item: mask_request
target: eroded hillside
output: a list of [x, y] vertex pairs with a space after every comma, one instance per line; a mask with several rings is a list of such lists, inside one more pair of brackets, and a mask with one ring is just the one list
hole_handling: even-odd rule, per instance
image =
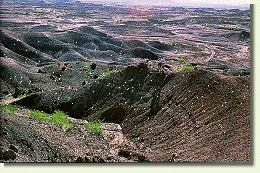
[[[14, 4], [7, 2], [1, 8], [1, 20], [0, 67], [1, 127], [1, 162], [198, 162], [250, 162], [250, 11], [230, 10], [217, 10], [209, 8], [174, 8], [167, 7], [141, 8], [82, 3], [55, 4], [42, 2], [25, 5], [21, 3]], [[72, 128], [65, 128], [49, 120], [58, 109], [67, 115], [66, 119], [73, 124]], [[48, 121], [41, 121], [29, 115], [36, 110], [46, 113]], [[87, 129], [86, 125], [102, 120], [101, 127], [102, 133]], [[157, 67], [159, 57], [165, 58], [165, 72], [161, 72]], [[12, 113], [4, 109], [6, 105], [13, 105], [17, 110]]]
[[[186, 162], [215, 161], [219, 162], [232, 161], [249, 161], [250, 157], [250, 98], [249, 85], [250, 77], [228, 77], [200, 69], [188, 72], [181, 72], [169, 74], [159, 73], [150, 69], [144, 64], [140, 64], [136, 66], [130, 66], [117, 73], [112, 74], [102, 79], [97, 80], [91, 84], [82, 87], [70, 100], [58, 103], [53, 107], [66, 111], [69, 116], [90, 121], [94, 121], [98, 119], [104, 120], [104, 122], [120, 124], [122, 131], [128, 139], [134, 142], [150, 161], [160, 162], [173, 161]], [[16, 104], [46, 111], [51, 111], [49, 103], [53, 104], [53, 98], [49, 98], [47, 93], [43, 92], [35, 97], [27, 97], [16, 102]], [[65, 97], [66, 93], [62, 92], [60, 97]], [[33, 101], [38, 104], [29, 104]]]

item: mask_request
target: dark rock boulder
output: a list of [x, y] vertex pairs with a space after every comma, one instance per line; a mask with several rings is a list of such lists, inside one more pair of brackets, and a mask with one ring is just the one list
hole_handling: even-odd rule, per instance
[[104, 120], [106, 122], [111, 122], [119, 124], [124, 120], [127, 114], [127, 110], [121, 105], [117, 106], [115, 106], [110, 108], [106, 110], [101, 114], [100, 119]]

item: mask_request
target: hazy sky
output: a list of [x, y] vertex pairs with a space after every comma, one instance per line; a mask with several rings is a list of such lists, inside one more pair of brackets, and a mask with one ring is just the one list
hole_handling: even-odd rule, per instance
[[82, 0], [80, 1], [91, 2], [111, 2], [128, 4], [139, 5], [170, 5], [174, 6], [183, 5], [188, 5], [195, 4], [193, 5], [200, 4], [207, 4], [226, 5], [232, 5], [237, 6], [244, 5], [248, 5], [250, 4], [250, 0]]

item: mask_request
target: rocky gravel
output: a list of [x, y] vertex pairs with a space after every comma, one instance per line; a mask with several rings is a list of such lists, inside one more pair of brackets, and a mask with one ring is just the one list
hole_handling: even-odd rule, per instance
[[137, 148], [132, 142], [127, 140], [121, 131], [120, 125], [111, 123], [104, 123], [101, 125], [102, 135], [93, 130], [86, 129], [84, 125], [88, 123], [87, 121], [72, 118], [68, 117], [68, 120], [74, 124], [72, 128], [67, 129], [52, 122], [42, 121], [29, 117], [29, 110], [20, 106], [16, 112], [17, 113], [12, 114], [7, 111], [1, 111], [1, 143], [0, 147], [1, 151], [0, 160], [5, 163], [11, 163], [16, 162], [25, 163], [29, 162], [33, 163], [38, 162], [42, 163], [47, 162], [62, 162], [68, 163], [89, 162], [93, 163], [98, 162], [132, 162], [149, 161]]

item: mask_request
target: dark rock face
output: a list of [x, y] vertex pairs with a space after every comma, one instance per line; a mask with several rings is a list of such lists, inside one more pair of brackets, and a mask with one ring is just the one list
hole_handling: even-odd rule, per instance
[[37, 108], [37, 104], [40, 102], [41, 98], [41, 94], [39, 93], [34, 93], [30, 95], [21, 100], [19, 100], [14, 104], [17, 104], [23, 106], [34, 108]]
[[236, 76], [246, 76], [250, 75], [250, 69], [243, 69], [239, 68], [241, 69], [238, 68], [236, 69], [232, 69], [230, 73], [231, 75]]
[[109, 37], [112, 38], [106, 34], [96, 30], [94, 28], [87, 26], [83, 26], [79, 28], [80, 31], [84, 33], [86, 33], [100, 37]]
[[82, 158], [83, 157], [78, 157], [76, 161], [74, 162], [77, 163], [93, 163], [93, 160], [89, 159], [88, 157]]
[[100, 119], [103, 120], [103, 118], [105, 122], [111, 122], [119, 124], [124, 120], [127, 114], [127, 113], [126, 109], [122, 106], [115, 106], [113, 107], [112, 107], [105, 111], [101, 114]]
[[250, 39], [250, 32], [244, 31], [243, 30], [239, 36], [239, 40], [243, 40]]
[[6, 56], [7, 55], [16, 59], [17, 56], [21, 56], [30, 60], [43, 65], [44, 63], [62, 61], [62, 62], [73, 61], [88, 61], [88, 59], [94, 59], [106, 61], [111, 61], [110, 59], [111, 53], [113, 57], [112, 61], [118, 62], [121, 61], [128, 62], [132, 61], [129, 59], [120, 59], [119, 56], [128, 57], [129, 51], [125, 49], [121, 41], [110, 36], [102, 32], [98, 31], [93, 28], [87, 26], [83, 26], [72, 31], [56, 34], [52, 34], [48, 37], [40, 32], [34, 31], [30, 31], [21, 33], [21, 38], [17, 39], [12, 35], [16, 35], [12, 32], [0, 31], [2, 46], [8, 49], [3, 52], [1, 47], [1, 54]]
[[20, 94], [21, 96], [21, 90], [19, 88], [15, 88], [15, 92], [12, 94], [14, 98], [17, 98]]
[[139, 58], [154, 60], [157, 60], [158, 58], [158, 56], [154, 53], [151, 51], [144, 48], [135, 48], [130, 50], [133, 54], [133, 55]]
[[93, 42], [89, 42], [91, 43], [85, 43], [82, 47], [92, 50], [99, 50], [99, 47]]
[[32, 60], [36, 62], [51, 62], [55, 61], [51, 58], [51, 56], [41, 53], [43, 52], [38, 52], [32, 47], [26, 44], [22, 41], [16, 39], [12, 36], [11, 35], [0, 30], [0, 34], [1, 40], [2, 45], [16, 53], [22, 56]]
[[[247, 144], [238, 146], [239, 150], [235, 153], [229, 153], [230, 160], [248, 160], [249, 144], [247, 140], [250, 135], [248, 130], [250, 102], [249, 97], [248, 85], [249, 77], [243, 77], [234, 78], [228, 77], [224, 79], [217, 75], [207, 71], [201, 70], [179, 73], [168, 74], [158, 73], [151, 73], [145, 63], [138, 66], [130, 66], [116, 76], [111, 75], [108, 79], [100, 79], [98, 85], [93, 85], [83, 93], [81, 97], [73, 99], [74, 106], [69, 111], [71, 116], [80, 114], [88, 119], [106, 119], [104, 121], [120, 123], [123, 128], [123, 132], [132, 140], [143, 145], [151, 147], [153, 149], [147, 157], [152, 161], [173, 161], [177, 162], [188, 161], [201, 161], [191, 157], [194, 153], [201, 155], [209, 160], [216, 161], [223, 161], [229, 149], [233, 150], [237, 146], [224, 145], [220, 151], [224, 153], [218, 156], [217, 149], [220, 143], [225, 143], [225, 139], [216, 137], [220, 133], [230, 133], [233, 129], [240, 128], [233, 121], [244, 121], [244, 125], [245, 129], [233, 134], [231, 138], [235, 139], [239, 138]], [[197, 136], [201, 141], [206, 138], [207, 144], [213, 148], [209, 151], [212, 155], [216, 155], [211, 157], [200, 147], [203, 144], [188, 136]], [[185, 137], [186, 142], [179, 140], [179, 131], [185, 131]], [[209, 130], [215, 138], [205, 137]], [[130, 157], [128, 152], [121, 151], [120, 154]], [[246, 134], [243, 137], [236, 136], [240, 133]], [[224, 122], [217, 126], [213, 125], [217, 122]], [[248, 95], [242, 98], [239, 93]], [[186, 145], [185, 154], [181, 152]], [[125, 106], [111, 106], [120, 104]], [[91, 96], [92, 91], [95, 91], [93, 96]], [[163, 148], [169, 148], [168, 152]], [[160, 135], [168, 137], [161, 138]], [[217, 128], [220, 126], [226, 128]]]
[[18, 149], [15, 145], [11, 144], [9, 148], [15, 152], [17, 153], [18, 151]]

